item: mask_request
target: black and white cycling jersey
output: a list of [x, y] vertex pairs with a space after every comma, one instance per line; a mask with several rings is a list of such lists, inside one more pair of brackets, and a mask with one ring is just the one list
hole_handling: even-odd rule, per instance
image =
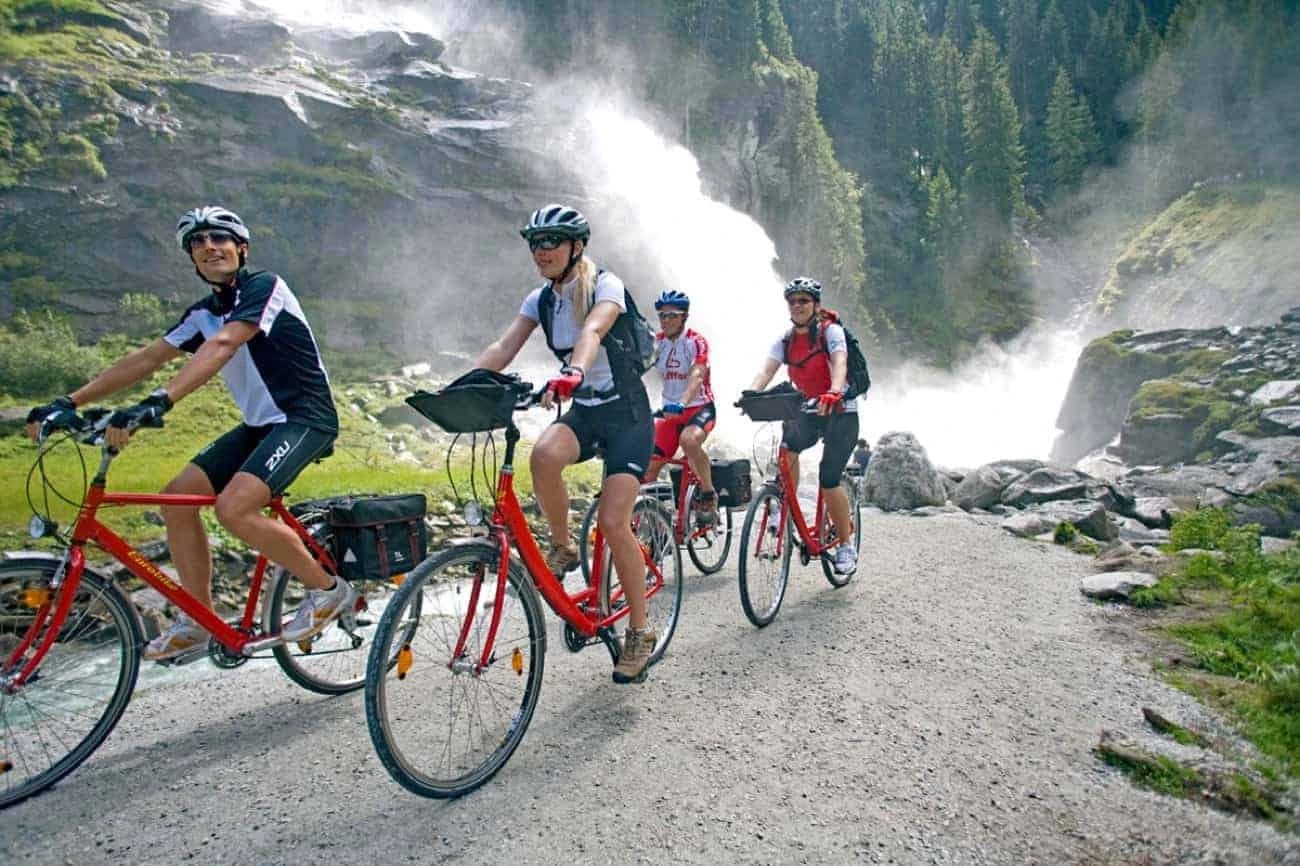
[[338, 420], [327, 375], [313, 333], [294, 294], [280, 277], [272, 272], [240, 269], [232, 286], [225, 287], [189, 307], [162, 339], [180, 350], [193, 353], [228, 322], [246, 322], [256, 325], [259, 331], [223, 367], [221, 373], [248, 426], [259, 427], [288, 421], [337, 434]]

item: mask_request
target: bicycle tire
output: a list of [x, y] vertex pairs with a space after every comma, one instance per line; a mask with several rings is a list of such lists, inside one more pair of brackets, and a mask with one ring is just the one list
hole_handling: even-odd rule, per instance
[[[787, 515], [783, 534], [780, 527], [772, 524], [780, 521], [782, 497], [779, 487], [767, 483], [752, 500], [742, 528], [738, 566], [738, 584], [742, 609], [752, 624], [761, 629], [771, 623], [779, 610], [788, 585], [792, 552], [796, 541], [793, 520]], [[777, 554], [767, 552], [766, 542], [775, 545], [775, 539], [784, 536], [784, 548], [779, 557], [780, 563], [774, 576], [761, 582], [770, 584], [770, 592], [764, 603], [755, 604], [755, 599], [765, 600], [757, 594], [760, 574], [750, 572], [756, 562], [776, 562]], [[768, 519], [762, 525], [761, 538], [754, 539], [755, 520], [761, 513]], [[751, 562], [751, 542], [758, 546]]]
[[[854, 524], [854, 548], [861, 556], [861, 539], [862, 525], [858, 495], [856, 487], [846, 476], [841, 485], [848, 497], [850, 514]], [[835, 571], [833, 565], [833, 557], [824, 554], [820, 559], [824, 575], [833, 588], [841, 588], [847, 585], [857, 573], [857, 569], [847, 574], [840, 574]]]
[[[32, 678], [12, 695], [0, 690], [0, 758], [10, 767], [0, 775], [0, 808], [8, 807], [48, 788], [73, 771], [103, 743], [119, 721], [129, 701], [138, 676], [143, 635], [138, 615], [128, 598], [108, 580], [87, 570], [83, 573], [63, 627]], [[0, 607], [16, 614], [0, 620], [0, 665], [27, 634], [21, 625], [21, 603], [10, 605], [22, 597], [24, 587], [44, 587], [61, 564], [57, 559], [27, 557], [0, 562]], [[120, 660], [113, 665], [112, 652], [120, 653]], [[77, 734], [75, 729], [85, 726], [85, 733]]]
[[[364, 641], [357, 646], [337, 620], [312, 638], [302, 642], [293, 642], [273, 647], [272, 654], [286, 676], [298, 685], [317, 694], [342, 695], [364, 687], [370, 647], [378, 618], [398, 587], [398, 580], [365, 579], [352, 581], [353, 588], [365, 598], [367, 607], [356, 614], [357, 633]], [[264, 626], [269, 633], [286, 619], [286, 608], [296, 607], [305, 595], [306, 589], [282, 568], [276, 566], [270, 573], [270, 590]], [[331, 550], [332, 534], [325, 513], [302, 518], [304, 526], [317, 542]]]
[[[426, 797], [444, 799], [464, 796], [487, 782], [504, 766], [524, 736], [538, 702], [544, 670], [546, 634], [541, 606], [534, 586], [513, 557], [509, 563], [501, 622], [488, 668], [477, 675], [464, 667], [480, 657], [497, 580], [499, 551], [492, 543], [478, 541], [453, 545], [432, 556], [410, 573], [381, 616], [370, 651], [365, 690], [366, 721], [375, 750], [391, 777], [410, 792]], [[481, 581], [474, 627], [469, 632], [465, 652], [454, 669], [452, 657], [476, 577]], [[405, 612], [416, 598], [422, 599], [417, 627], [411, 633]], [[509, 721], [493, 725], [488, 716], [502, 711]], [[387, 661], [397, 653], [408, 654], [394, 666]], [[394, 649], [395, 644], [409, 633], [408, 642]]]
[[[650, 657], [649, 666], [654, 665], [662, 658], [674, 634], [679, 618], [684, 589], [680, 549], [676, 544], [671, 512], [656, 499], [649, 496], [642, 496], [634, 503], [632, 521], [634, 531], [638, 540], [652, 551], [652, 558], [658, 563], [663, 580], [663, 588], [647, 601], [647, 624], [656, 631], [656, 645]], [[618, 580], [612, 565], [612, 557], [607, 546], [602, 571], [603, 579], [599, 588], [598, 603], [603, 611], [614, 611], [621, 602], [613, 589]], [[647, 586], [650, 582], [650, 573], [646, 570]]]
[[[690, 504], [685, 523], [687, 553], [692, 562], [699, 571], [706, 575], [714, 574], [723, 567], [728, 557], [733, 537], [733, 518], [731, 510], [720, 505], [716, 506], [717, 522], [702, 536], [697, 536], [694, 521], [694, 497], [699, 485], [692, 484], [687, 491], [686, 500]], [[707, 539], [711, 540], [707, 546], [701, 543]]]
[[597, 494], [593, 499], [584, 517], [579, 534], [578, 540], [580, 567], [584, 585], [589, 585], [591, 573], [591, 541], [593, 537], [597, 518], [600, 499]]

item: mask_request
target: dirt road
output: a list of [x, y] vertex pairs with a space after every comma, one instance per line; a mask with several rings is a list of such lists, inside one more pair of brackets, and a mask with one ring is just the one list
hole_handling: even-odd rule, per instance
[[640, 688], [611, 685], [608, 656], [598, 647], [570, 656], [553, 628], [540, 707], [512, 762], [482, 790], [456, 802], [422, 801], [391, 782], [371, 750], [360, 695], [328, 700], [300, 691], [273, 668], [248, 668], [155, 687], [138, 695], [107, 744], [58, 787], [0, 814], [0, 862], [11, 864], [293, 864], [338, 862], [522, 864], [627, 863], [1245, 864], [1300, 863], [1297, 841], [1264, 825], [1137, 789], [1091, 754], [1102, 728], [1149, 738], [1139, 708], [1147, 705], [1181, 721], [1213, 728], [1205, 709], [1153, 678], [1134, 645], [1115, 636], [1113, 620], [1128, 614], [1087, 603], [1076, 589], [1088, 561], [1061, 549], [1020, 541], [964, 515], [923, 518], [876, 515], [866, 517], [862, 571], [847, 588], [832, 591], [817, 567], [797, 568], [781, 614], [767, 630], [754, 630], [740, 612], [732, 567], [710, 578], [690, 574], [681, 627], [666, 659]]

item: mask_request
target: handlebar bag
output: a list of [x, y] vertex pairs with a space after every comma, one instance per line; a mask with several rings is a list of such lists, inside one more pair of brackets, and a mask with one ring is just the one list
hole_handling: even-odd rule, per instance
[[418, 391], [404, 401], [422, 415], [447, 432], [456, 433], [473, 433], [505, 428], [510, 424], [517, 400], [528, 393], [529, 388], [515, 377], [483, 369], [474, 369], [435, 392]]
[[341, 576], [347, 580], [390, 580], [392, 576], [408, 572], [427, 557], [428, 529], [424, 521], [427, 508], [426, 497], [422, 494], [346, 498], [330, 503], [328, 520], [333, 531], [334, 555]]
[[800, 417], [806, 398], [786, 381], [777, 386], [762, 392], [745, 396], [738, 403], [743, 413], [753, 421], [759, 422], [791, 420]]

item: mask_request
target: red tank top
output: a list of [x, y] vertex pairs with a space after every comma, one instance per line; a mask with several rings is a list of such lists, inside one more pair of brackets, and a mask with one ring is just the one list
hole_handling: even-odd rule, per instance
[[825, 350], [821, 330], [828, 323], [824, 320], [819, 325], [815, 343], [808, 332], [792, 334], [786, 346], [787, 376], [801, 394], [808, 398], [815, 398], [830, 390], [831, 378], [829, 355]]

